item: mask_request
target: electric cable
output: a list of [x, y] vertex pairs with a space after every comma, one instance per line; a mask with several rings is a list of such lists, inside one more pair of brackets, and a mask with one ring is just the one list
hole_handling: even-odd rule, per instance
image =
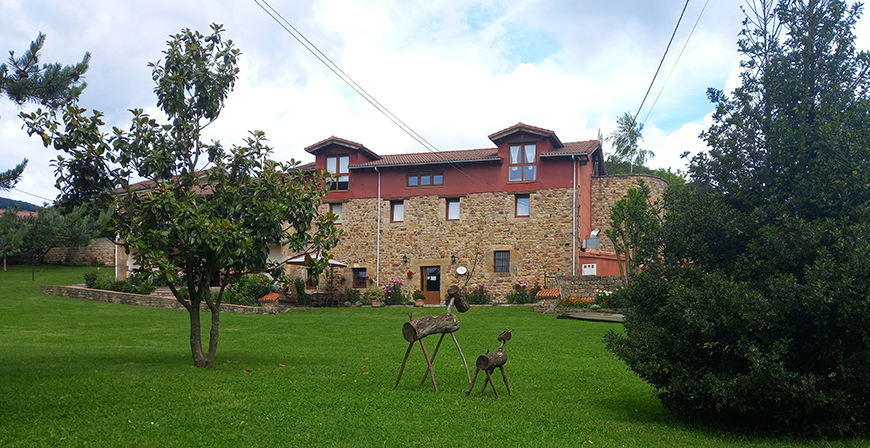
[[707, 6], [710, 0], [706, 0], [706, 1], [702, 9], [679, 54], [660, 91], [656, 97], [655, 100], [647, 113], [642, 123], [645, 123], [661, 96], [668, 82], [680, 60]]
[[668, 44], [660, 62], [647, 91], [636, 114], [635, 113], [634, 119], [636, 120], [650, 92], [663, 63], [675, 36], [685, 12], [687, 7], [689, 3], [689, 0], [687, 0], [682, 11]]

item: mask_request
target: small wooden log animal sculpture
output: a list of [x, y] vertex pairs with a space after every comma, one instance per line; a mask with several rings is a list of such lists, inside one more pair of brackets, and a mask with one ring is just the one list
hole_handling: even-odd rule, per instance
[[476, 381], [478, 374], [482, 369], [486, 375], [486, 380], [481, 390], [481, 394], [485, 391], [487, 384], [491, 385], [496, 397], [500, 397], [491, 378], [493, 371], [497, 366], [500, 370], [509, 394], [511, 394], [511, 392], [504, 369], [504, 365], [507, 360], [507, 356], [503, 349], [506, 342], [512, 338], [512, 330], [508, 329], [500, 334], [497, 339], [501, 342], [498, 351], [490, 353], [488, 350], [486, 354], [479, 356], [475, 364], [477, 368], [474, 377], [466, 394], [468, 396], [472, 390]]
[[[403, 360], [401, 368], [393, 389], [397, 387], [401, 378], [410, 352], [415, 342], [419, 341], [428, 367], [420, 383], [422, 385], [426, 380], [427, 375], [431, 376], [431, 380], [437, 393], [438, 389], [432, 364], [446, 334], [450, 334], [462, 358], [469, 384], [471, 383], [469, 370], [463, 353], [454, 332], [460, 328], [459, 320], [452, 312], [452, 308], [456, 303], [456, 309], [461, 312], [467, 311], [470, 307], [458, 287], [454, 285], [448, 289], [448, 305], [446, 315], [424, 316], [414, 320], [411, 313], [407, 314], [410, 320], [403, 325], [402, 333], [409, 345]], [[433, 334], [442, 334], [430, 359], [422, 338]]]

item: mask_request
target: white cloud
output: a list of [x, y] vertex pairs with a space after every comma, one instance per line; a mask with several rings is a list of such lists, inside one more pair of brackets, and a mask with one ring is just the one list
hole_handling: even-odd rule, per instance
[[[628, 0], [616, 3], [563, 0], [509, 0], [404, 2], [399, 0], [349, 0], [335, 1], [273, 0], [269, 3], [374, 97], [432, 144], [442, 150], [490, 147], [489, 134], [519, 122], [551, 129], [564, 141], [592, 139], [613, 132], [616, 116], [638, 108], [683, 6], [663, 1]], [[379, 153], [416, 152], [425, 150], [336, 77], [254, 3], [226, 0], [181, 2], [165, 0], [108, 4], [100, 0], [84, 0], [69, 4], [46, 0], [6, 0], [0, 4], [2, 50], [23, 50], [40, 30], [49, 35], [43, 55], [45, 61], [77, 62], [86, 50], [94, 54], [80, 106], [102, 110], [110, 126], [129, 127], [129, 108], [140, 107], [155, 113], [151, 72], [146, 63], [160, 59], [169, 35], [187, 27], [207, 32], [209, 22], [222, 23], [242, 54], [240, 78], [221, 117], [206, 133], [226, 145], [239, 144], [250, 129], [264, 130], [279, 158], [313, 159], [303, 148], [332, 135], [357, 141]], [[704, 150], [697, 136], [708, 125], [711, 106], [704, 95], [707, 87], [730, 89], [735, 77], [736, 41], [743, 13], [731, 2], [710, 2], [646, 125], [645, 144], [658, 155], [650, 165], [683, 167], [680, 152]], [[11, 103], [0, 98], [0, 143], [4, 156], [0, 169], [8, 168], [25, 156], [31, 159], [20, 190], [54, 198], [54, 174], [49, 164], [56, 152], [27, 137]], [[691, 3], [643, 112], [642, 119], [658, 93], [704, 4]], [[17, 191], [2, 195], [24, 200], [33, 199]]]

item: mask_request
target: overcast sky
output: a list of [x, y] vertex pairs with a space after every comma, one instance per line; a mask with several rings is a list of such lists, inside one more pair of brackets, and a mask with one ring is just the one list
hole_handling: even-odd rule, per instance
[[[464, 0], [268, 0], [271, 5], [353, 79], [415, 131], [440, 150], [493, 147], [487, 135], [520, 122], [553, 130], [563, 142], [594, 139], [613, 132], [617, 116], [639, 108], [683, 8], [684, 1], [634, 0], [495, 0], [476, 2]], [[149, 62], [159, 61], [170, 35], [188, 27], [206, 33], [211, 22], [223, 23], [228, 38], [242, 51], [240, 77], [218, 122], [209, 128], [209, 138], [218, 139], [226, 146], [240, 143], [249, 130], [264, 130], [275, 150], [274, 159], [314, 160], [303, 148], [333, 135], [361, 143], [379, 154], [427, 151], [336, 77], [252, 0], [183, 0], [117, 1], [95, 0], [0, 0], [0, 51], [22, 53], [40, 31], [48, 34], [41, 61], [69, 64], [80, 61], [86, 50], [93, 54], [79, 106], [104, 112], [108, 125], [129, 128], [131, 107], [156, 112]], [[743, 17], [740, 0], [715, 0], [705, 4], [704, 0], [690, 1], [673, 44], [638, 119], [645, 123], [643, 147], [657, 154], [648, 166], [686, 168], [678, 154], [705, 149], [697, 135], [707, 126], [712, 107], [706, 98], [706, 88], [731, 89], [738, 73], [736, 44]], [[8, 169], [26, 157], [31, 161], [17, 189], [0, 195], [36, 203], [56, 197], [51, 163], [57, 154], [26, 135], [15, 104], [0, 97], [0, 169]]]

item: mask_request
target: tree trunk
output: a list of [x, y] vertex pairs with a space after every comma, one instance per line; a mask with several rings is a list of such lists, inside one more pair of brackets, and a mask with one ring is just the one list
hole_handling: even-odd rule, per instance
[[208, 357], [206, 360], [206, 367], [211, 367], [213, 366], [217, 348], [219, 336], [220, 309], [219, 305], [211, 310], [211, 329], [210, 331]]
[[192, 299], [191, 303], [192, 307], [188, 310], [190, 317], [190, 343], [193, 360], [196, 367], [208, 367], [210, 366], [203, 354], [201, 335], [201, 319], [199, 307], [199, 303], [195, 303]]
[[445, 315], [426, 316], [404, 323], [402, 331], [403, 335], [408, 342], [412, 343], [429, 335], [441, 333], [453, 333], [459, 329], [460, 323], [454, 314], [443, 314]]
[[481, 370], [490, 371], [497, 367], [501, 367], [506, 363], [507, 359], [506, 353], [500, 350], [482, 355], [477, 358], [476, 365], [477, 369]]

